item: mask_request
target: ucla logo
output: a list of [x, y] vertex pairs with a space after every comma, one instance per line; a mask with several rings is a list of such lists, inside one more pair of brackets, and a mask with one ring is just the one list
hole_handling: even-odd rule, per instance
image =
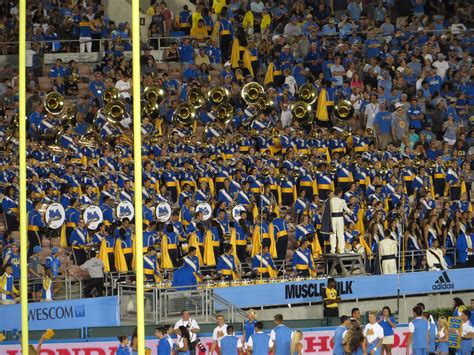
[[119, 214], [122, 216], [127, 216], [131, 215], [131, 211], [129, 207], [127, 206], [121, 206], [119, 209]]
[[99, 220], [100, 218], [97, 212], [93, 211], [95, 212], [87, 212], [87, 220]]
[[204, 214], [205, 215], [209, 214], [210, 212], [208, 208], [206, 207], [200, 207], [199, 209], [198, 207], [198, 212], [200, 212]]
[[61, 212], [57, 209], [55, 210], [53, 209], [49, 211], [48, 215], [48, 219], [55, 219], [63, 217], [61, 216]]
[[158, 207], [158, 215], [160, 216], [164, 216], [168, 214], [169, 212], [168, 208], [164, 207], [160, 207], [159, 209]]

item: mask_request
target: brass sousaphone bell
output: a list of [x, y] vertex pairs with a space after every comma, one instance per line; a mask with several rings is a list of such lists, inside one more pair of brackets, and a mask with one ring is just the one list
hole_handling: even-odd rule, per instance
[[189, 102], [181, 102], [177, 107], [173, 115], [173, 121], [185, 127], [189, 127], [192, 126], [195, 120], [196, 116], [195, 111], [195, 107]]
[[233, 115], [234, 109], [232, 105], [226, 102], [222, 102], [224, 103], [219, 104], [216, 109], [215, 114], [216, 117], [219, 122], [224, 123], [232, 119]]
[[165, 98], [165, 95], [164, 90], [156, 86], [146, 86], [143, 93], [143, 98], [144, 98], [146, 102], [155, 102], [159, 104], [163, 102]]
[[315, 87], [310, 83], [305, 83], [300, 87], [299, 92], [299, 99], [310, 105], [312, 105], [317, 99], [317, 92]]
[[259, 83], [255, 82], [250, 82], [246, 84], [242, 87], [241, 94], [242, 98], [248, 105], [257, 103], [260, 97], [260, 96], [264, 94], [264, 89]]
[[43, 104], [47, 112], [52, 115], [58, 115], [63, 111], [64, 105], [64, 100], [63, 96], [59, 93], [54, 91], [47, 94], [44, 99]]
[[301, 127], [307, 126], [312, 124], [313, 122], [314, 116], [312, 110], [311, 105], [307, 103], [304, 101], [296, 101], [291, 107], [291, 112], [294, 120], [298, 122]]
[[119, 100], [120, 96], [120, 94], [119, 90], [114, 87], [110, 87], [106, 89], [105, 90], [102, 97], [105, 104], [112, 101]]
[[225, 102], [229, 100], [230, 94], [228, 90], [227, 89], [223, 87], [218, 86], [212, 88], [208, 91], [207, 96], [208, 100], [211, 104], [216, 106], [223, 102]]
[[205, 102], [205, 96], [203, 92], [198, 88], [192, 88], [188, 91], [187, 96], [187, 100], [197, 109], [203, 106]]
[[125, 104], [123, 101], [119, 100], [115, 100], [108, 102], [103, 109], [103, 113], [109, 123], [113, 124], [118, 124], [122, 121], [123, 117], [126, 113]]
[[350, 101], [341, 99], [342, 100], [339, 100], [334, 108], [334, 115], [340, 120], [347, 120], [351, 118], [354, 114], [354, 108], [351, 102]]

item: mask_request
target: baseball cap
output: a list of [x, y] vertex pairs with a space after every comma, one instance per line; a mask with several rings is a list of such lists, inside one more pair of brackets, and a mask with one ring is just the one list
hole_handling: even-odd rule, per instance
[[404, 106], [403, 105], [403, 104], [399, 102], [398, 101], [395, 105], [396, 110], [397, 109]]
[[33, 253], [37, 253], [41, 252], [42, 248], [41, 246], [35, 246], [33, 249]]

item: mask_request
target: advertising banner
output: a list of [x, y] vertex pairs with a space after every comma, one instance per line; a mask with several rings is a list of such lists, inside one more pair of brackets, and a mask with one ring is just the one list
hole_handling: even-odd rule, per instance
[[[119, 308], [118, 296], [93, 298], [73, 300], [35, 303], [30, 303], [28, 309], [29, 330], [58, 329], [79, 329], [85, 327], [114, 326], [120, 325]], [[0, 308], [0, 330], [6, 330], [21, 329], [21, 306], [17, 304], [15, 305], [2, 305]]]
[[[321, 302], [327, 282], [326, 278], [304, 281], [218, 288], [214, 290], [215, 294], [238, 307], [243, 308], [289, 304]], [[426, 272], [406, 273], [400, 275], [400, 295], [431, 294], [456, 291], [470, 290], [474, 289], [474, 278], [466, 278], [469, 272], [473, 273], [474, 269], [456, 269], [439, 272]], [[344, 300], [397, 296], [398, 286], [398, 275], [388, 275], [359, 276], [336, 278], [339, 295]]]
[[[115, 339], [105, 339], [101, 341], [83, 342], [76, 342], [50, 343], [44, 345], [40, 355], [115, 355], [115, 351], [119, 341]], [[314, 354], [328, 355], [332, 354], [332, 339], [335, 327], [322, 329], [304, 330], [303, 350], [305, 355]], [[408, 326], [401, 326], [396, 329], [395, 336], [395, 342], [392, 351], [392, 355], [405, 355], [408, 336]], [[0, 354], [5, 355], [21, 355], [20, 349], [19, 345], [2, 345], [0, 342]], [[208, 333], [208, 336], [201, 336], [201, 342], [205, 345], [207, 349], [206, 353], [202, 353], [199, 355], [210, 354], [210, 348], [212, 343], [212, 339]], [[157, 355], [157, 339], [147, 339], [147, 347], [152, 348], [152, 355]]]

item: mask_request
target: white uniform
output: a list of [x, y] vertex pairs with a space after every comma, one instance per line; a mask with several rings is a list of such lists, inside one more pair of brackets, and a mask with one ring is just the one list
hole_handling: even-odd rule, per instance
[[437, 271], [444, 270], [448, 269], [448, 268], [445, 261], [442, 250], [440, 248], [434, 249], [435, 248], [430, 248], [429, 250], [428, 248], [426, 255], [427, 259], [427, 263], [430, 271]]
[[333, 231], [330, 235], [331, 253], [336, 253], [336, 245], [337, 247], [337, 253], [342, 254], [345, 250], [344, 227], [344, 221], [343, 212], [349, 213], [349, 214], [353, 212], [347, 207], [345, 200], [340, 198], [336, 196], [330, 199], [331, 217], [331, 222]]
[[174, 327], [175, 330], [179, 329], [180, 326], [184, 326], [188, 328], [190, 335], [190, 341], [192, 342], [196, 340], [197, 336], [197, 334], [193, 332], [190, 331], [193, 329], [200, 329], [200, 328], [196, 320], [191, 318], [190, 319], [185, 321], [186, 320], [181, 319], [177, 321]]
[[365, 326], [363, 333], [367, 340], [368, 344], [372, 344], [380, 339], [383, 339], [384, 335], [384, 332], [382, 327], [377, 323], [371, 324], [370, 323]]
[[379, 242], [379, 253], [381, 262], [382, 274], [397, 274], [396, 260], [398, 245], [396, 241], [391, 238], [385, 238]]

